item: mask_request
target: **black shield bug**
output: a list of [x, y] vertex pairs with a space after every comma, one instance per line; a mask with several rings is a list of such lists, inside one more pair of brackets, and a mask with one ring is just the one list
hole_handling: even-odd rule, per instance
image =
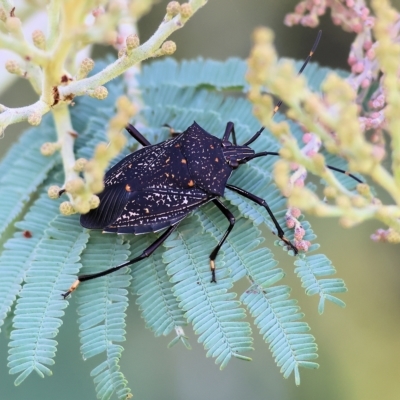
[[[153, 145], [132, 125], [128, 125], [127, 132], [144, 147], [127, 156], [108, 171], [104, 179], [104, 191], [99, 194], [100, 202], [99, 207], [81, 216], [80, 222], [83, 227], [91, 229], [100, 229], [104, 232], [123, 234], [142, 234], [165, 230], [156, 240], [137, 257], [122, 264], [98, 273], [80, 276], [63, 296], [67, 297], [82, 282], [103, 276], [135, 263], [149, 256], [165, 241], [188, 214], [209, 202], [213, 202], [229, 221], [229, 226], [210, 256], [211, 282], [215, 282], [215, 260], [219, 251], [235, 224], [235, 219], [232, 213], [219, 199], [227, 188], [265, 208], [275, 225], [278, 237], [297, 255], [298, 249], [288, 240], [265, 200], [243, 189], [228, 183], [229, 178], [234, 170], [255, 158], [271, 155], [279, 156], [279, 153], [266, 151], [257, 153], [249, 146], [260, 136], [264, 128], [255, 133], [246, 143], [237, 146], [234, 125], [231, 121], [227, 123], [222, 139], [214, 137], [195, 122], [185, 131], [166, 141]], [[313, 54], [321, 36], [320, 31], [313, 47], [299, 72], [301, 73]], [[345, 173], [342, 169], [328, 166], [328, 168]], [[281, 102], [275, 107], [274, 113], [279, 109]], [[353, 179], [359, 179], [350, 174]]]

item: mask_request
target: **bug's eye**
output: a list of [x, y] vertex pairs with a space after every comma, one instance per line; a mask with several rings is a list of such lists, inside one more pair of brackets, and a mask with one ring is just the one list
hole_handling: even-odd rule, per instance
[[228, 141], [222, 141], [221, 144], [222, 142], [222, 147], [227, 147], [232, 146], [232, 143]]
[[229, 162], [229, 164], [232, 168], [236, 169], [239, 165], [238, 161], [233, 159], [232, 158]]

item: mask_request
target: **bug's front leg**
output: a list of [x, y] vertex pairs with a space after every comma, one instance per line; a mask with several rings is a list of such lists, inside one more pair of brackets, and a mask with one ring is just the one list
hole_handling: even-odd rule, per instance
[[237, 145], [235, 129], [234, 128], [234, 123], [232, 122], [228, 122], [226, 126], [224, 134], [222, 140], [222, 142], [224, 142], [228, 141], [231, 134], [232, 134], [232, 143], [235, 145]]
[[220, 249], [227, 238], [229, 234], [233, 228], [235, 223], [235, 217], [225, 205], [221, 203], [220, 199], [214, 199], [213, 202], [219, 209], [229, 221], [229, 226], [221, 239], [218, 244], [215, 248], [210, 255], [210, 265], [212, 276], [211, 282], [216, 283], [215, 270], [215, 260]]
[[233, 185], [227, 184], [226, 187], [231, 190], [253, 201], [257, 204], [265, 208], [272, 220], [277, 230], [278, 237], [283, 241], [293, 250], [296, 255], [298, 254], [298, 249], [291, 243], [289, 239], [286, 238], [283, 230], [276, 219], [270, 208], [265, 200], [245, 190]]
[[125, 128], [132, 137], [140, 143], [143, 147], [149, 146], [152, 144], [135, 128], [132, 124], [128, 124]]

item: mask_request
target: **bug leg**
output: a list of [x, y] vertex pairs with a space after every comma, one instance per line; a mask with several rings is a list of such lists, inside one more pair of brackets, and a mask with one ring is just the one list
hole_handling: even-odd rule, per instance
[[219, 251], [229, 234], [233, 228], [235, 223], [235, 217], [228, 208], [217, 199], [214, 199], [213, 202], [225, 216], [229, 222], [229, 226], [221, 239], [218, 244], [215, 248], [210, 255], [210, 265], [212, 276], [211, 282], [216, 282], [215, 271], [215, 260]]
[[293, 250], [296, 255], [298, 254], [298, 250], [290, 241], [290, 240], [285, 237], [283, 229], [282, 229], [265, 200], [245, 190], [233, 185], [227, 184], [226, 187], [231, 190], [253, 201], [257, 204], [265, 208], [272, 220], [277, 230], [278, 237], [282, 240]]
[[150, 256], [157, 248], [161, 246], [163, 242], [167, 239], [176, 228], [178, 224], [175, 224], [167, 229], [161, 236], [157, 239], [137, 257], [122, 264], [100, 272], [92, 274], [78, 276], [78, 278], [71, 286], [69, 290], [62, 295], [64, 299], [74, 291], [76, 290], [80, 283], [86, 281], [101, 277], [107, 275], [116, 271], [122, 268], [133, 264], [141, 260]]
[[224, 136], [223, 134], [222, 142], [230, 141], [229, 140], [229, 138], [232, 133], [232, 141], [234, 145], [237, 145], [235, 129], [234, 128], [234, 123], [232, 122], [228, 122], [226, 126]]
[[125, 128], [132, 137], [139, 142], [142, 146], [146, 147], [152, 145], [132, 124], [128, 124]]
[[164, 124], [163, 126], [169, 128], [170, 134], [171, 137], [175, 137], [181, 134], [183, 132], [177, 132], [173, 127], [168, 124]]

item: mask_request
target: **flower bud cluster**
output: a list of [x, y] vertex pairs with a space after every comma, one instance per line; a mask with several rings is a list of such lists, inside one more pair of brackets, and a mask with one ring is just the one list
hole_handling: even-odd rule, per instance
[[393, 229], [390, 228], [386, 230], [382, 229], [378, 229], [375, 233], [371, 235], [371, 239], [376, 242], [384, 242], [393, 243], [397, 244], [400, 243], [400, 233], [397, 231]]
[[34, 45], [38, 48], [42, 50], [45, 50], [46, 48], [46, 41], [45, 34], [40, 30], [36, 30], [32, 32], [32, 38]]
[[[327, 9], [330, 9], [333, 22], [347, 31], [356, 33], [356, 37], [351, 47], [348, 60], [351, 70], [351, 74], [347, 80], [357, 93], [357, 104], [362, 105], [367, 102], [369, 108], [360, 113], [359, 121], [364, 132], [373, 129], [382, 140], [383, 137], [382, 130], [385, 129], [388, 116], [386, 110], [386, 97], [393, 86], [394, 79], [388, 80], [386, 76], [388, 72], [384, 65], [384, 59], [388, 60], [386, 65], [393, 73], [397, 73], [397, 63], [400, 53], [400, 45], [398, 44], [400, 36], [400, 14], [395, 10], [390, 8], [387, 1], [376, 0], [371, 3], [376, 16], [372, 12], [365, 0], [306, 0], [298, 3], [293, 13], [287, 15], [284, 22], [290, 26], [298, 24], [306, 26], [317, 26], [319, 22], [319, 17], [326, 13]], [[384, 156], [385, 141], [379, 143], [380, 151]], [[384, 40], [381, 36], [390, 36], [391, 40]], [[399, 110], [392, 111], [397, 114]], [[382, 54], [381, 60], [377, 60]], [[389, 81], [385, 85], [384, 81]], [[383, 78], [380, 77], [383, 72]]]
[[289, 229], [294, 229], [294, 238], [293, 243], [296, 248], [300, 251], [307, 252], [311, 244], [309, 241], [303, 239], [306, 233], [299, 220], [301, 213], [300, 209], [293, 207], [289, 207], [289, 208], [285, 215], [286, 225]]
[[85, 78], [91, 72], [94, 67], [94, 61], [90, 58], [84, 58], [79, 66], [79, 67], [76, 78], [78, 80]]
[[60, 143], [56, 142], [46, 142], [41, 146], [40, 151], [43, 156], [49, 156], [53, 155], [56, 151], [60, 150], [61, 146]]
[[[100, 200], [96, 194], [100, 193], [104, 188], [103, 180], [105, 171], [112, 159], [119, 154], [126, 144], [126, 139], [122, 131], [136, 112], [136, 110], [127, 97], [121, 96], [117, 101], [117, 113], [110, 121], [108, 132], [109, 143], [101, 143], [95, 148], [94, 156], [90, 161], [83, 158], [76, 160], [72, 169], [77, 173], [83, 173], [83, 179], [77, 175], [73, 178], [66, 181], [62, 191], [67, 193], [70, 200], [61, 204], [60, 209], [61, 213], [68, 215], [77, 212], [82, 213], [86, 213], [93, 209], [98, 207]], [[61, 188], [56, 187], [51, 187], [48, 192], [50, 198], [59, 198]], [[47, 143], [43, 147], [45, 150], [55, 144]]]
[[119, 154], [126, 144], [126, 139], [122, 131], [136, 112], [136, 110], [127, 97], [121, 96], [117, 102], [117, 113], [110, 121], [108, 133], [109, 143], [101, 143], [96, 147], [93, 159], [88, 161], [81, 159], [77, 160], [74, 167], [75, 170], [83, 170], [85, 181], [84, 191], [79, 194], [78, 202], [83, 202], [88, 210], [98, 205], [92, 196], [101, 192], [104, 188], [103, 179], [105, 171], [112, 159]]
[[153, 57], [165, 56], [166, 55], [168, 56], [173, 54], [176, 50], [176, 43], [170, 40], [169, 41], [165, 41], [159, 49], [154, 52]]
[[[302, 243], [304, 232], [290, 211], [295, 207], [319, 216], [337, 216], [344, 227], [351, 227], [365, 220], [375, 218], [391, 228], [390, 235], [380, 235], [380, 240], [397, 241], [394, 231], [400, 234], [400, 123], [400, 86], [394, 77], [399, 71], [400, 52], [396, 40], [386, 32], [387, 40], [386, 49], [396, 56], [397, 61], [391, 56], [380, 62], [386, 52], [380, 49], [380, 44], [376, 44], [378, 70], [382, 70], [383, 65], [393, 73], [390, 90], [380, 87], [371, 99], [371, 104], [375, 109], [370, 118], [365, 115], [359, 115], [364, 111], [358, 106], [359, 94], [354, 88], [351, 81], [345, 80], [334, 74], [329, 75], [321, 87], [322, 95], [312, 93], [307, 87], [303, 78], [297, 76], [297, 71], [287, 63], [279, 63], [272, 42], [272, 32], [261, 28], [254, 33], [254, 45], [248, 61], [248, 71], [246, 76], [249, 83], [249, 99], [254, 105], [253, 111], [265, 127], [280, 140], [282, 146], [280, 150], [281, 159], [275, 164], [274, 173], [275, 182], [285, 196], [289, 197], [288, 203], [291, 208], [287, 214], [288, 227], [295, 229], [296, 248], [305, 249], [310, 246]], [[386, 189], [395, 201], [396, 206], [384, 206], [372, 193], [367, 184], [358, 184], [357, 191], [350, 191], [344, 187], [330, 169], [326, 166], [324, 157], [318, 152], [323, 144], [326, 150], [347, 159], [350, 171], [368, 175]], [[392, 176], [380, 165], [385, 156], [384, 139], [381, 131], [376, 130], [369, 141], [365, 134], [365, 129], [380, 127], [382, 122], [392, 124], [391, 135], [396, 135], [397, 158], [394, 154], [393, 166], [399, 176]], [[272, 118], [273, 110], [272, 101], [265, 88], [288, 106], [287, 116], [303, 128], [302, 146], [291, 132], [290, 126], [285, 122], [274, 122]], [[321, 177], [329, 184], [324, 191], [324, 198], [320, 199], [315, 193], [305, 186], [307, 170]], [[382, 26], [381, 36], [384, 36], [384, 26], [390, 26], [389, 21], [378, 13], [376, 27]], [[354, 7], [353, 3], [348, 1], [346, 7]], [[361, 67], [357, 73], [362, 74]], [[385, 82], [385, 75], [381, 81]], [[383, 18], [385, 23], [379, 21]]]

